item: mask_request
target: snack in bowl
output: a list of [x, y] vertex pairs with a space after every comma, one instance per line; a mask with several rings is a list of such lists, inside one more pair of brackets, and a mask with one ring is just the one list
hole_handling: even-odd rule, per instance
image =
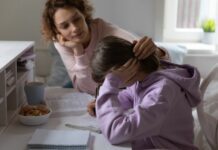
[[49, 117], [51, 114], [51, 109], [45, 105], [40, 104], [38, 105], [26, 105], [22, 107], [21, 108], [19, 112], [18, 117], [21, 123], [27, 125], [39, 125], [47, 122]]

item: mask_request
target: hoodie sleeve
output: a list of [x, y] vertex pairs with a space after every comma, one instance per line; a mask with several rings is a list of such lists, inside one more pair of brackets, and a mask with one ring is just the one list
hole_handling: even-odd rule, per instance
[[129, 110], [127, 109], [133, 108], [133, 98], [129, 91], [129, 90], [126, 89], [121, 91], [118, 93], [118, 100], [123, 108], [125, 110]]
[[[125, 114], [125, 110], [122, 106], [121, 99], [118, 99], [122, 96], [118, 96], [119, 92], [118, 88], [121, 81], [117, 78], [111, 75], [107, 76], [101, 88], [100, 87], [99, 95], [96, 102], [96, 107], [97, 119], [100, 125], [102, 131], [105, 137], [113, 144], [118, 144], [123, 142], [132, 141], [138, 138], [153, 136], [158, 134], [162, 126], [162, 122], [164, 121], [165, 117], [169, 110], [169, 102], [165, 99], [161, 93], [160, 95], [161, 90], [150, 90], [150, 92], [143, 97], [140, 104], [134, 106], [130, 114]], [[150, 101], [150, 105], [147, 104], [148, 101]]]

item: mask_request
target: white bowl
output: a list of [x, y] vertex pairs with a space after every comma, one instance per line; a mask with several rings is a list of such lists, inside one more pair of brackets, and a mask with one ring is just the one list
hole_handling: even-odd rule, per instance
[[35, 125], [39, 125], [43, 124], [47, 122], [52, 112], [50, 108], [47, 109], [49, 109], [49, 113], [45, 114], [46, 115], [32, 116], [26, 116], [19, 114], [18, 115], [19, 120], [22, 124], [27, 125], [31, 125], [31, 126]]

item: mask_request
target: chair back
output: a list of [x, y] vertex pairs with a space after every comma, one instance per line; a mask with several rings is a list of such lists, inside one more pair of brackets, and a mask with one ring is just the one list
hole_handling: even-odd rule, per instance
[[[217, 78], [218, 72], [218, 64], [216, 64], [209, 73], [206, 77], [202, 82], [200, 86], [200, 89], [202, 93], [203, 100], [197, 107], [197, 112], [199, 121], [201, 128], [202, 131], [208, 143], [212, 150], [218, 150], [218, 119], [217, 121], [218, 115], [217, 118], [210, 114], [204, 110], [204, 104], [206, 103], [205, 98], [204, 96], [208, 86], [211, 82], [212, 81]], [[218, 96], [217, 99], [218, 101]]]

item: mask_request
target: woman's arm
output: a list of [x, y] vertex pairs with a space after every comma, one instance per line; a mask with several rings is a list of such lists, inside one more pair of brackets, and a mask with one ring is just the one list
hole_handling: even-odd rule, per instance
[[93, 80], [91, 76], [91, 69], [89, 63], [90, 63], [90, 59], [86, 52], [83, 55], [75, 56], [73, 51], [70, 49], [59, 44], [60, 43], [55, 43], [55, 47], [59, 53], [63, 61], [69, 75], [72, 81], [75, 88], [79, 91], [85, 92], [90, 94], [94, 95], [95, 91], [95, 88], [97, 85]]

